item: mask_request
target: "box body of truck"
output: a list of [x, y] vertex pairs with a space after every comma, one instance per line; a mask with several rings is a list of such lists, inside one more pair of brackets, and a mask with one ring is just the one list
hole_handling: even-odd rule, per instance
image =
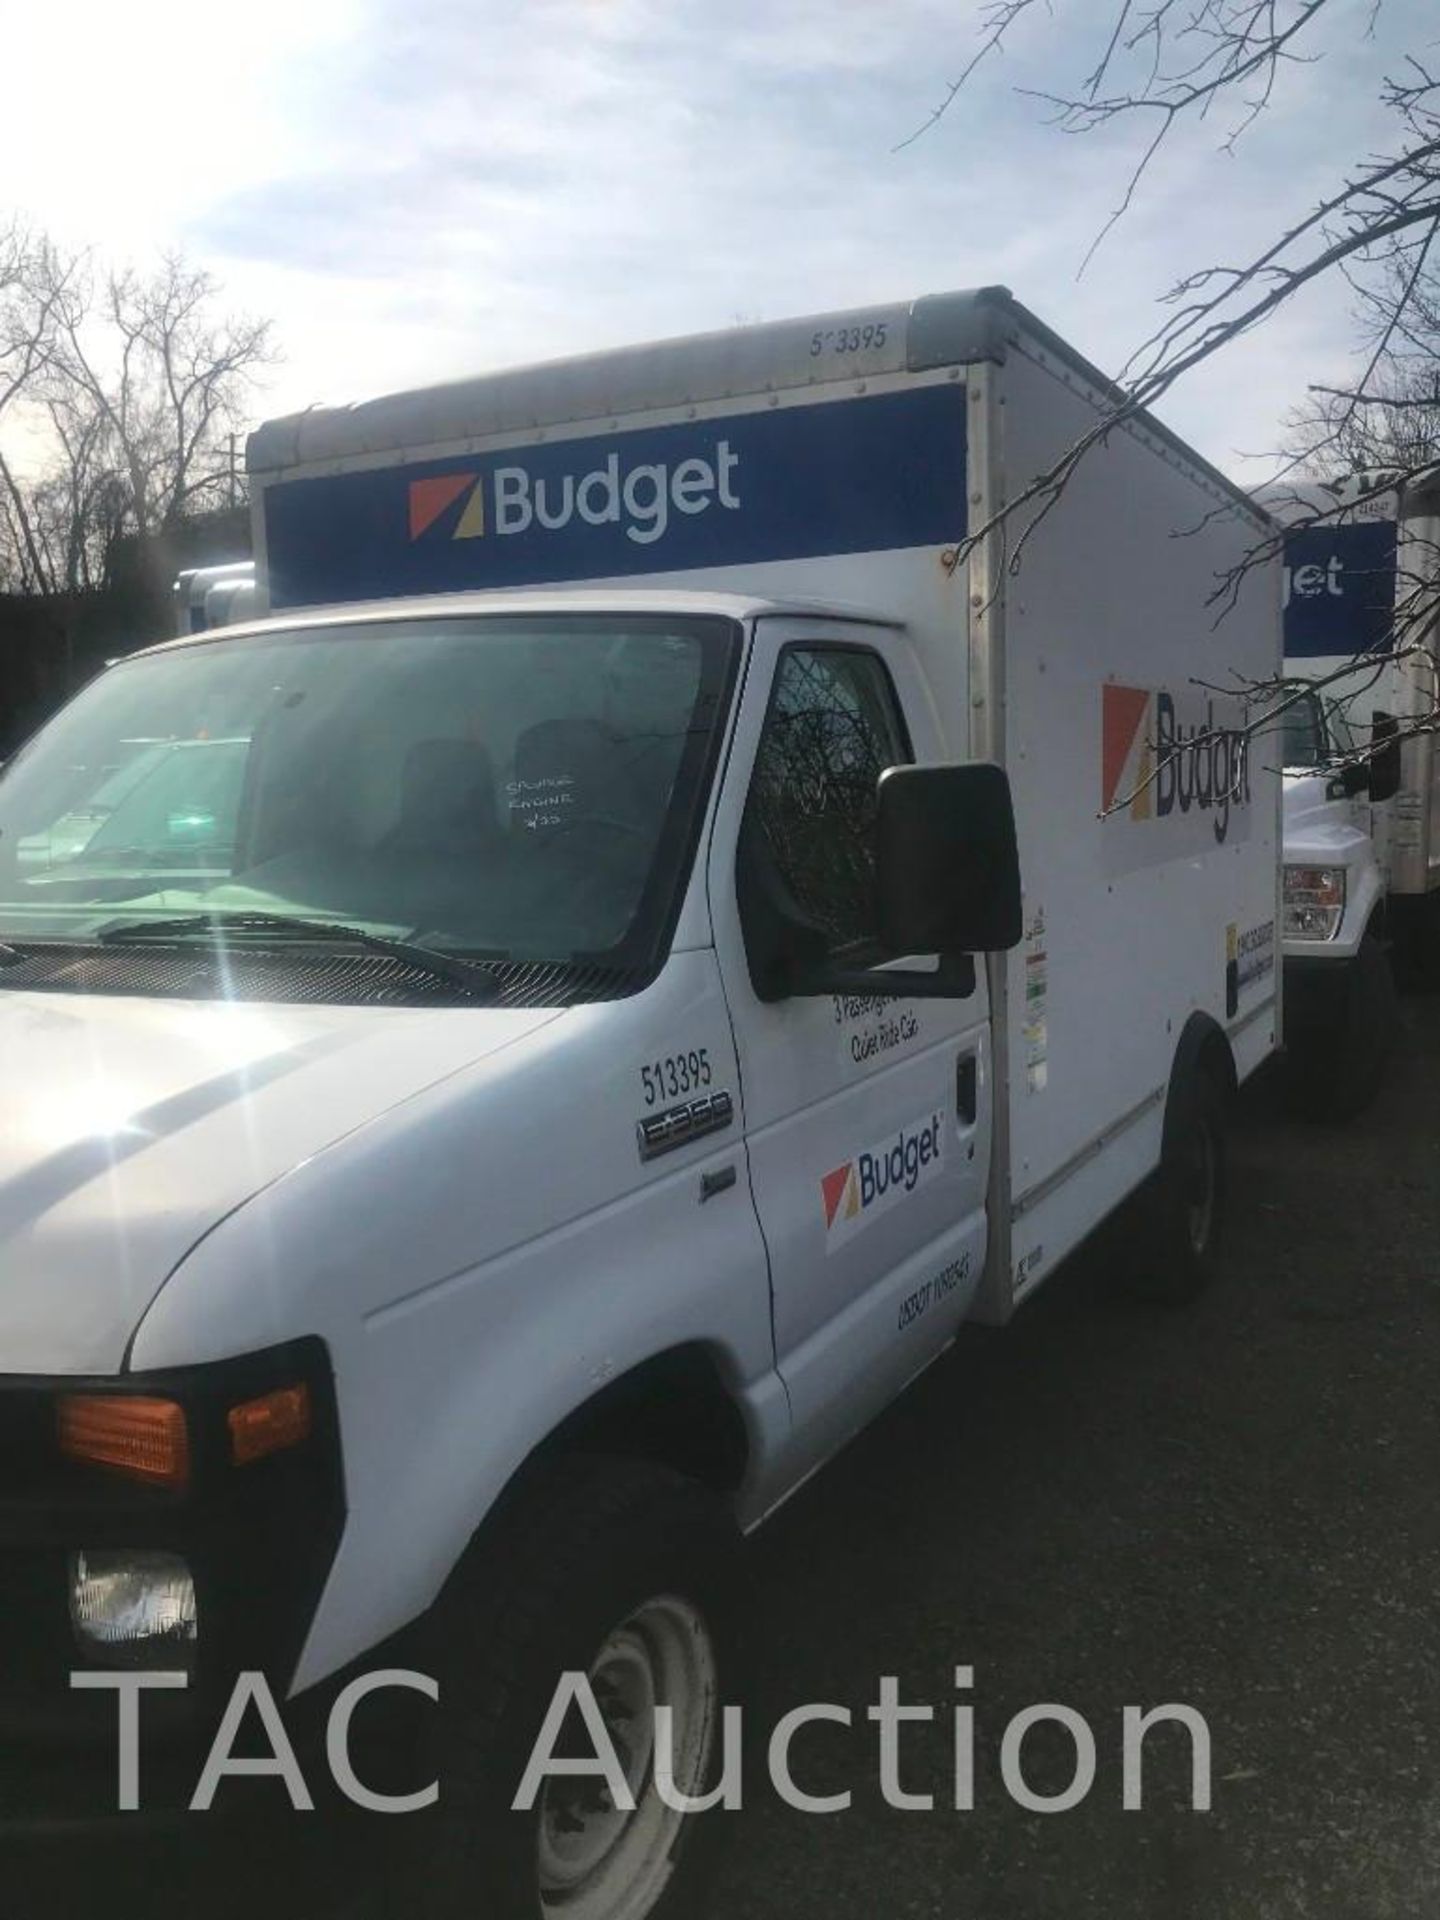
[[[1154, 1166], [1176, 1038], [1191, 1012], [1207, 1013], [1230, 1038], [1242, 1079], [1276, 1046], [1279, 1024], [1276, 874], [1278, 782], [1264, 755], [1241, 754], [1244, 701], [1221, 687], [1268, 684], [1279, 672], [1276, 568], [1254, 569], [1230, 613], [1216, 617], [1216, 585], [1263, 536], [1266, 523], [1240, 492], [1151, 420], [1132, 422], [1086, 459], [1012, 564], [1028, 511], [962, 554], [967, 539], [1064, 453], [1112, 398], [1100, 374], [999, 290], [770, 325], [457, 384], [267, 424], [250, 442], [256, 549], [272, 612], [409, 593], [635, 583], [737, 590], [867, 610], [905, 623], [930, 681], [948, 754], [1005, 765], [1015, 796], [1025, 892], [1025, 941], [992, 969], [997, 1126], [990, 1257], [977, 1311], [999, 1320]], [[854, 1040], [878, 1045], [874, 1017], [858, 1016]]]

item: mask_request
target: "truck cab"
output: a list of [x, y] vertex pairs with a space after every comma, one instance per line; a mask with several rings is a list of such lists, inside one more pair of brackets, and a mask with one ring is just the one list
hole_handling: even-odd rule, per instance
[[1335, 1118], [1349, 1117], [1370, 1102], [1381, 1084], [1397, 1029], [1386, 907], [1388, 890], [1388, 805], [1394, 793], [1394, 749], [1375, 748], [1343, 687], [1297, 679], [1285, 685], [1279, 735], [1282, 755], [1283, 913], [1282, 951], [1287, 1009], [1287, 1056], [1293, 1089], [1303, 1106]]
[[1284, 530], [1283, 607], [1286, 679], [1262, 745], [1279, 747], [1283, 768], [1283, 952], [1287, 1006], [1287, 1067], [1293, 1091], [1303, 1111], [1338, 1119], [1353, 1117], [1377, 1095], [1398, 1030], [1394, 972], [1408, 959], [1436, 877], [1427, 858], [1434, 772], [1428, 739], [1406, 737], [1417, 714], [1431, 703], [1422, 660], [1398, 655], [1397, 646], [1423, 637], [1434, 549], [1428, 534], [1430, 507], [1424, 485], [1399, 486], [1394, 475], [1369, 471], [1326, 482], [1299, 481], [1263, 489], [1257, 495]]

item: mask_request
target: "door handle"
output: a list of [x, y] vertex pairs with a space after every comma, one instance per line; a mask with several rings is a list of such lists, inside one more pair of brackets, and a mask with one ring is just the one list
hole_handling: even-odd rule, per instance
[[732, 1163], [713, 1171], [702, 1173], [699, 1198], [702, 1204], [735, 1186], [737, 1182], [737, 1171]]
[[961, 1055], [957, 1063], [956, 1082], [956, 1108], [959, 1121], [966, 1126], [974, 1126], [977, 1117], [978, 1107], [978, 1083], [977, 1056], [972, 1052]]

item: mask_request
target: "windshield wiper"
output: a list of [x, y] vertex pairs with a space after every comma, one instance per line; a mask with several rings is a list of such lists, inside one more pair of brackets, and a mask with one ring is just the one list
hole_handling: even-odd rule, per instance
[[478, 966], [422, 943], [378, 934], [352, 925], [263, 912], [195, 913], [166, 919], [124, 922], [108, 926], [95, 935], [99, 943], [109, 945], [141, 945], [204, 933], [223, 940], [231, 931], [246, 935], [278, 936], [286, 940], [341, 943], [391, 957], [492, 1000], [500, 995], [500, 984]]

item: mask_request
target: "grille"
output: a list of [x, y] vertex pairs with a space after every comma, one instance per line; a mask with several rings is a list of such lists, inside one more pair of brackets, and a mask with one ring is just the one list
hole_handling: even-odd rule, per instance
[[246, 951], [233, 946], [223, 955], [211, 949], [177, 946], [106, 949], [52, 946], [25, 950], [21, 959], [0, 969], [0, 988], [141, 997], [374, 1006], [497, 1006], [507, 1008], [559, 1007], [623, 997], [640, 989], [649, 977], [638, 971], [584, 963], [494, 962], [477, 965], [475, 988], [431, 975], [423, 968], [384, 954]]

